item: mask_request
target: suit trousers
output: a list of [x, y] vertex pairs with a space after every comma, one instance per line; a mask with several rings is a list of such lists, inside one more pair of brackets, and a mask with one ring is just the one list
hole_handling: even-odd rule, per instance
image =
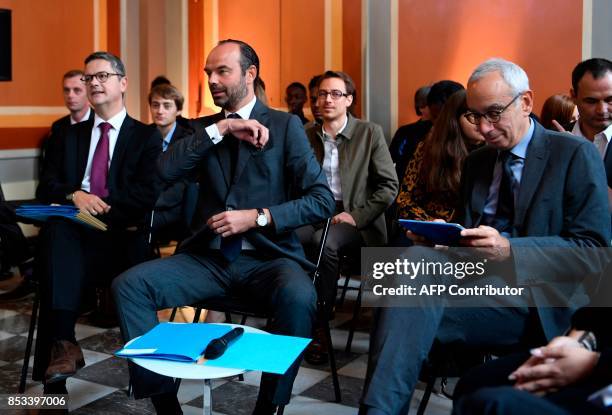
[[[378, 308], [374, 314], [374, 326], [370, 336], [370, 346], [368, 366], [360, 414], [375, 414], [398, 415], [407, 413], [415, 386], [418, 381], [422, 365], [427, 358], [435, 339], [443, 346], [453, 344], [475, 348], [479, 350], [491, 348], [513, 348], [531, 341], [536, 345], [545, 340], [537, 323], [527, 307], [499, 307], [499, 303], [492, 299], [489, 307], [486, 296], [480, 300], [481, 307], [470, 307], [469, 301], [461, 308], [456, 306], [446, 308], [444, 301], [432, 296], [418, 296], [419, 306]], [[417, 246], [409, 248], [413, 257], [444, 261], [444, 254], [434, 252], [430, 249]]]
[[[154, 260], [138, 265], [119, 276], [113, 283], [113, 293], [118, 309], [121, 331], [125, 342], [143, 334], [158, 324], [157, 310], [193, 304], [208, 298], [223, 296], [230, 293], [247, 296], [254, 302], [265, 305], [272, 313], [272, 332], [279, 334], [306, 337], [310, 336], [316, 312], [316, 294], [312, 282], [304, 270], [295, 262], [286, 258], [268, 259], [259, 257], [255, 251], [243, 251], [235, 261], [228, 264], [218, 251], [211, 250], [203, 254], [181, 253], [168, 258]], [[289, 402], [293, 383], [299, 368], [299, 358], [284, 375], [262, 374], [259, 397], [276, 404], [285, 404]], [[175, 391], [173, 380], [131, 364], [130, 371], [135, 398], [142, 398]]]
[[[360, 248], [364, 243], [360, 233], [358, 229], [346, 223], [340, 223], [330, 226], [319, 269], [320, 271], [320, 280], [318, 285], [325, 304], [325, 310], [328, 316], [332, 312], [335, 302], [337, 291], [338, 271], [341, 255], [345, 253], [350, 254], [352, 260], [359, 261], [360, 255]], [[297, 229], [296, 232], [311, 261], [315, 262], [317, 253], [316, 250], [319, 247], [323, 229], [311, 225], [307, 225]]]
[[80, 306], [83, 289], [89, 284], [96, 282], [109, 282], [117, 275], [131, 266], [151, 258], [147, 241], [148, 234], [143, 231], [101, 231], [61, 218], [51, 218], [41, 230], [41, 252], [42, 266], [45, 278], [45, 292], [48, 296], [51, 309], [78, 312]]
[[33, 379], [41, 379], [48, 365], [51, 341], [55, 336], [51, 315], [53, 310], [60, 310], [78, 313], [81, 309], [82, 298], [88, 287], [95, 283], [103, 283], [110, 287], [110, 281], [121, 272], [131, 266], [150, 258], [150, 252], [146, 233], [142, 231], [108, 231], [104, 232], [61, 218], [50, 218], [41, 229], [38, 244], [38, 261], [35, 272], [41, 276], [41, 309], [37, 333], [33, 374]]
[[578, 384], [567, 386], [557, 391], [549, 393], [542, 397], [526, 392], [515, 389], [508, 379], [508, 375], [522, 364], [530, 357], [529, 353], [520, 353], [493, 360], [473, 369], [463, 376], [454, 391], [454, 401], [453, 415], [522, 415], [526, 414], [551, 415], [575, 415], [590, 414], [595, 415], [608, 413], [604, 409], [594, 405], [587, 401], [588, 396], [606, 385], [607, 381], [587, 380]]

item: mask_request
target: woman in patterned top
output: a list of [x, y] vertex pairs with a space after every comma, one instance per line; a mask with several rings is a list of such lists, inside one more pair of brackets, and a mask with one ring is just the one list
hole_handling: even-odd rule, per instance
[[480, 146], [484, 143], [484, 138], [480, 133], [477, 126], [470, 124], [464, 116], [467, 109], [465, 89], [455, 93], [447, 100], [428, 137], [417, 146], [414, 156], [407, 165], [396, 202], [398, 206], [398, 218], [429, 221], [440, 218], [448, 221], [452, 220], [459, 195], [459, 189], [462, 165], [469, 152]]

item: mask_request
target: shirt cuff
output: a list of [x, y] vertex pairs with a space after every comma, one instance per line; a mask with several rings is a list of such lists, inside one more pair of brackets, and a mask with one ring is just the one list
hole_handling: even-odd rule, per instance
[[212, 141], [215, 145], [219, 143], [223, 138], [216, 124], [213, 124], [205, 128], [205, 130], [208, 135]]

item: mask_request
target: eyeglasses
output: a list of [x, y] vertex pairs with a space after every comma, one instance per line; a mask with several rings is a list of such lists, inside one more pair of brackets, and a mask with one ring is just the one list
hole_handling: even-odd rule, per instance
[[494, 124], [500, 121], [502, 115], [523, 93], [523, 91], [514, 97], [506, 106], [498, 110], [490, 110], [484, 113], [485, 114], [472, 111], [468, 111], [463, 115], [471, 124], [478, 125], [480, 124], [482, 118], [484, 117], [489, 123]]
[[345, 97], [347, 97], [351, 94], [343, 93], [342, 91], [338, 90], [333, 90], [329, 91], [323, 90], [319, 90], [317, 94], [318, 98], [327, 99], [328, 94], [329, 96], [330, 94], [333, 100], [337, 100], [344, 96]]
[[91, 75], [87, 74], [85, 74], [81, 77], [81, 81], [82, 81], [88, 84], [91, 82], [94, 77], [101, 83], [105, 83], [109, 78], [109, 77], [114, 75], [115, 76], [122, 77], [125, 75], [118, 73], [110, 73], [102, 71]]

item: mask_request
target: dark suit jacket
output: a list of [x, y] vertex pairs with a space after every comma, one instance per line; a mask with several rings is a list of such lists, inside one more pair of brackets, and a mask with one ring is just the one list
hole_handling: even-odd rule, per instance
[[[189, 225], [190, 219], [182, 217], [185, 210], [183, 205], [185, 197], [185, 190], [188, 184], [194, 178], [185, 178], [176, 182], [164, 185], [155, 205], [155, 212], [153, 220], [153, 228], [155, 232], [163, 228], [179, 226], [180, 231], [172, 232], [173, 235], [183, 234], [183, 236], [176, 238], [180, 239], [184, 238], [184, 233], [188, 230], [183, 228]], [[169, 149], [178, 142], [194, 132], [190, 129], [186, 128], [177, 122], [176, 128], [169, 146]]]
[[[538, 313], [544, 333], [549, 339], [562, 333], [569, 325], [571, 314], [576, 308], [585, 304], [585, 296], [575, 296], [581, 289], [579, 278], [590, 271], [599, 275], [602, 264], [593, 262], [586, 249], [574, 249], [609, 246], [610, 230], [605, 172], [598, 152], [590, 142], [567, 134], [546, 130], [536, 122], [533, 138], [528, 148], [514, 217], [514, 230], [510, 241], [513, 252], [513, 261], [518, 285], [528, 286], [532, 297], [536, 304], [550, 304], [546, 301], [551, 295], [566, 302], [568, 308], [538, 308]], [[460, 221], [467, 227], [472, 228], [480, 225], [498, 151], [486, 146], [471, 153], [465, 163], [462, 180], [462, 195], [463, 211], [459, 215]], [[558, 248], [556, 256], [550, 248]]]
[[[39, 168], [39, 177], [42, 175], [49, 147], [61, 139], [60, 138], [65, 136], [68, 129], [71, 125], [70, 114], [57, 120], [52, 124], [51, 129], [47, 137], [42, 141], [40, 149]], [[80, 122], [91, 121], [94, 119], [95, 114], [92, 108], [88, 119]]]
[[394, 135], [391, 142], [389, 149], [392, 159], [395, 164], [396, 172], [401, 185], [404, 176], [407, 164], [412, 158], [418, 144], [425, 139], [432, 126], [432, 121], [417, 120], [417, 122], [406, 125], [400, 126]]
[[[217, 236], [206, 226], [206, 221], [215, 214], [232, 209], [269, 208], [274, 225], [261, 229], [251, 229], [243, 235], [262, 255], [273, 257], [287, 257], [294, 260], [307, 269], [312, 269], [312, 264], [305, 259], [302, 247], [293, 230], [303, 225], [322, 221], [333, 214], [335, 206], [332, 194], [327, 185], [325, 176], [310, 147], [299, 118], [289, 114], [271, 109], [257, 101], [250, 116], [269, 128], [271, 138], [262, 151], [240, 140], [238, 159], [234, 177], [230, 177], [231, 163], [229, 145], [226, 139], [215, 145], [203, 129], [223, 118], [222, 113], [198, 119], [193, 122], [196, 133], [179, 141], [160, 158], [160, 172], [163, 180], [172, 182], [195, 170], [199, 173], [200, 191], [195, 215], [192, 224], [192, 235], [181, 244], [181, 251], [202, 251]], [[294, 193], [302, 197], [291, 200]]]
[[612, 188], [612, 145], [608, 145], [604, 158], [604, 162], [607, 178], [608, 187]]
[[[109, 229], [119, 229], [136, 226], [141, 227], [145, 226], [145, 218], [151, 211], [159, 194], [156, 170], [156, 161], [161, 151], [161, 135], [156, 128], [143, 124], [127, 115], [121, 127], [110, 165], [108, 180], [109, 196], [104, 199], [111, 207], [109, 213], [99, 218], [109, 225]], [[68, 203], [65, 196], [80, 189], [87, 163], [93, 120], [89, 120], [69, 127], [64, 138], [51, 146], [47, 161], [36, 192], [37, 198], [45, 203]]]

